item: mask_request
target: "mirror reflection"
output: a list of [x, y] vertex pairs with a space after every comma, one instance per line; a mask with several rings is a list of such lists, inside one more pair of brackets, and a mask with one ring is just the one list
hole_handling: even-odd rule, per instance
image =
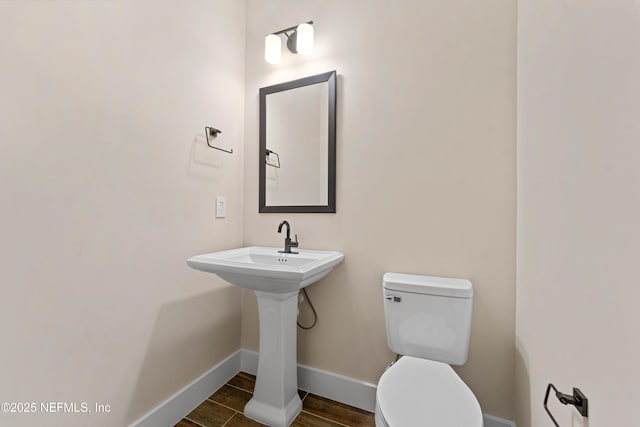
[[328, 83], [324, 82], [291, 90], [274, 93], [267, 97], [266, 133], [268, 154], [267, 165], [266, 172], [266, 205], [271, 206], [302, 205], [324, 205], [328, 204], [327, 181], [328, 136], [326, 131], [328, 124]]

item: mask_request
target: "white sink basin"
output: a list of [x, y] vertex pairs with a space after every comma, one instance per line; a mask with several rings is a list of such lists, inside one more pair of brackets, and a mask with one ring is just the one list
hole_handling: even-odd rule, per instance
[[260, 328], [260, 347], [256, 382], [253, 396], [244, 409], [244, 416], [273, 427], [288, 427], [302, 409], [302, 403], [298, 394], [296, 359], [296, 322], [299, 290], [327, 276], [344, 258], [343, 254], [335, 251], [297, 250], [299, 254], [283, 254], [278, 252], [281, 248], [263, 247], [248, 247], [194, 256], [187, 260], [188, 265], [195, 269], [216, 274], [227, 281], [241, 287], [253, 290], [257, 298]]
[[298, 254], [287, 254], [279, 253], [280, 248], [254, 246], [193, 256], [187, 260], [188, 265], [195, 269], [216, 274], [225, 280], [238, 286], [256, 291], [280, 293], [296, 291], [309, 285], [321, 279], [330, 273], [334, 267], [344, 259], [344, 255], [336, 251], [324, 251], [300, 249]]

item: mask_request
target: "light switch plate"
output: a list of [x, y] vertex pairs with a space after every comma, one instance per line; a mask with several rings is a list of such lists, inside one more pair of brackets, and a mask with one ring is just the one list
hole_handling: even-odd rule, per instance
[[223, 196], [217, 196], [216, 199], [216, 215], [215, 213], [216, 218], [225, 218], [226, 216], [226, 198]]

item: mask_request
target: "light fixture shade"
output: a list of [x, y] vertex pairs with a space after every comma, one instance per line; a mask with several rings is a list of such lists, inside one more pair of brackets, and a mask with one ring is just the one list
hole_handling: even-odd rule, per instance
[[271, 64], [276, 64], [280, 62], [281, 58], [281, 39], [278, 35], [270, 34], [265, 37], [265, 61]]
[[304, 55], [308, 55], [313, 52], [314, 38], [314, 30], [312, 25], [307, 23], [303, 23], [297, 26], [297, 43], [296, 47], [297, 53]]

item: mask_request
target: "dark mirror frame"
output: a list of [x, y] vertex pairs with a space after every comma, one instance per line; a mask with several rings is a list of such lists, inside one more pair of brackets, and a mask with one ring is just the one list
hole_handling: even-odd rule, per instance
[[[336, 70], [267, 87], [259, 89], [259, 209], [259, 213], [336, 213], [336, 207], [336, 87]], [[266, 206], [266, 152], [267, 148], [266, 135], [266, 97], [270, 94], [298, 88], [324, 82], [328, 82], [328, 183], [328, 205], [276, 206]]]

